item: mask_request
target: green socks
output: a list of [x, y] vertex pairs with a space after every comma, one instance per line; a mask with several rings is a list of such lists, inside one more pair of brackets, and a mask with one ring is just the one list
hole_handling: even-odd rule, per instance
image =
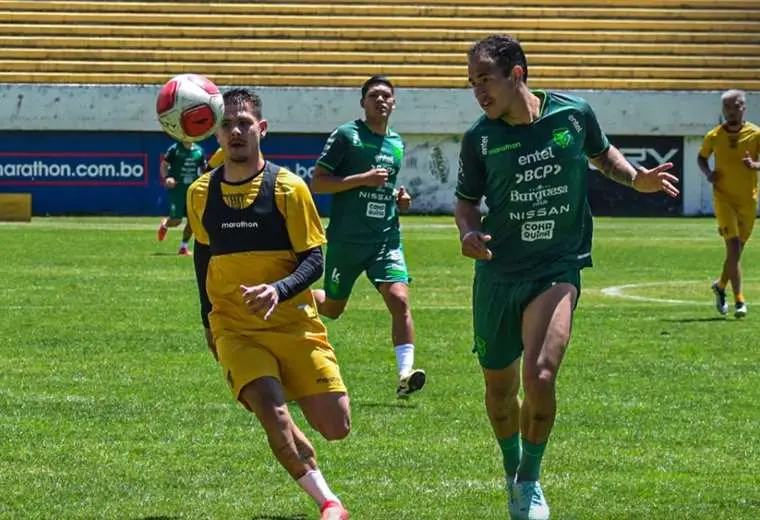
[[542, 444], [534, 444], [522, 438], [522, 457], [517, 471], [518, 477], [518, 481], [536, 481], [539, 479], [540, 467], [546, 446], [546, 441]]
[[503, 462], [506, 475], [513, 478], [517, 473], [521, 462], [521, 450], [519, 433], [518, 435], [517, 433], [505, 439], [497, 439], [503, 455]]

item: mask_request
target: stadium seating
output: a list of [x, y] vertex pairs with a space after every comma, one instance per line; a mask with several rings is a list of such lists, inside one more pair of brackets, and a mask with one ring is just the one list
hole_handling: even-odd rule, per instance
[[346, 0], [257, 1], [229, 3], [109, 0], [91, 2], [51, 0], [18, 1], [0, 0], [0, 82], [61, 83], [160, 83], [176, 72], [200, 72], [221, 83], [296, 86], [354, 86], [373, 73], [387, 73], [401, 86], [428, 87], [466, 87], [466, 50], [473, 41], [496, 31], [516, 35], [524, 44], [530, 60], [531, 85], [538, 87], [596, 89], [710, 90], [734, 87], [760, 91], [760, 6], [739, 0], [511, 0], [502, 3], [479, 0], [373, 0], [365, 2]]

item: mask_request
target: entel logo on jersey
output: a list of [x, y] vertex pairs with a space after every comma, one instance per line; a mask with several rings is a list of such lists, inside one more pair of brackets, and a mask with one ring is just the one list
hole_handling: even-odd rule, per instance
[[481, 138], [481, 152], [483, 156], [487, 156], [488, 154], [488, 136], [486, 135], [482, 135]]
[[545, 149], [532, 152], [528, 154], [523, 155], [518, 157], [518, 163], [521, 167], [529, 164], [536, 163], [544, 161], [555, 158], [551, 147], [546, 147]]
[[553, 233], [555, 225], [555, 220], [546, 220], [544, 221], [540, 221], [524, 222], [521, 227], [521, 237], [523, 241], [531, 242], [539, 240], [551, 240], [553, 237]]

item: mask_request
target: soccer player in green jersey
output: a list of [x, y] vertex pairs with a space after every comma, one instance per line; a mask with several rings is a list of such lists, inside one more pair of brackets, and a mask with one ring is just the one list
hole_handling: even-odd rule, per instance
[[[160, 173], [162, 184], [168, 190], [169, 204], [170, 209], [168, 217], [162, 220], [157, 233], [158, 241], [164, 241], [168, 228], [179, 226], [186, 215], [186, 196], [189, 186], [204, 172], [207, 164], [204, 151], [200, 145], [189, 142], [175, 143], [166, 151], [161, 162]], [[187, 245], [193, 233], [188, 222], [183, 230], [181, 243], [178, 254], [185, 256], [192, 255]]]
[[[463, 136], [454, 216], [460, 233], [462, 255], [476, 260], [473, 290], [474, 347], [484, 374], [486, 391], [485, 402], [488, 416], [503, 454], [510, 513], [513, 519], [549, 519], [549, 509], [538, 480], [541, 461], [556, 415], [556, 375], [570, 339], [573, 314], [581, 289], [580, 270], [591, 265], [592, 218], [586, 196], [587, 160], [591, 161], [606, 177], [644, 193], [662, 192], [677, 197], [676, 178], [667, 171], [673, 166], [668, 162], [650, 170], [634, 168], [608, 141], [588, 103], [580, 98], [548, 91], [529, 90], [527, 60], [518, 41], [498, 34], [475, 43], [468, 52], [468, 76], [475, 96], [484, 113]], [[479, 205], [484, 197], [489, 212], [483, 219]], [[522, 402], [517, 398], [521, 379], [525, 396]]]
[[362, 85], [360, 103], [365, 113], [365, 119], [359, 119], [343, 124], [332, 132], [317, 163], [311, 185], [313, 193], [333, 193], [327, 236], [328, 244], [325, 266], [324, 289], [313, 291], [321, 315], [334, 319], [338, 318], [344, 311], [356, 279], [363, 271], [380, 293], [392, 317], [392, 339], [395, 349], [399, 379], [396, 392], [400, 399], [423, 388], [426, 378], [425, 371], [414, 368], [414, 326], [410, 308], [408, 288], [409, 278], [401, 239], [398, 212], [409, 209], [411, 197], [402, 186], [394, 190], [404, 154], [404, 143], [400, 135], [390, 128], [389, 119], [395, 106], [395, 91], [390, 79], [382, 76], [373, 76]]

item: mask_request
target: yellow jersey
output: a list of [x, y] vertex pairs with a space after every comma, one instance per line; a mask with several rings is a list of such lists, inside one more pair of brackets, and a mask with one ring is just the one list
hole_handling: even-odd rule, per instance
[[324, 245], [326, 241], [323, 227], [309, 189], [301, 178], [284, 168], [268, 162], [264, 170], [251, 179], [239, 184], [228, 183], [223, 181], [223, 169], [217, 169], [198, 178], [190, 187], [187, 194], [187, 213], [189, 222], [198, 242], [211, 246], [211, 256], [206, 275], [206, 289], [212, 308], [209, 318], [215, 336], [227, 330], [243, 333], [286, 326], [293, 327], [298, 321], [318, 319], [312, 294], [308, 289], [290, 299], [280, 303], [267, 321], [263, 320], [263, 316], [250, 313], [243, 300], [240, 285], [250, 286], [274, 282], [292, 274], [297, 264], [296, 254]]
[[209, 159], [208, 162], [208, 170], [213, 170], [221, 166], [224, 162], [224, 151], [222, 147], [219, 147]]
[[705, 135], [699, 155], [707, 160], [714, 153], [716, 178], [713, 185], [714, 193], [727, 198], [738, 203], [756, 201], [758, 176], [757, 171], [744, 165], [743, 160], [747, 151], [753, 160], [757, 161], [760, 154], [760, 127], [750, 122], [745, 122], [738, 132], [729, 132], [722, 125], [714, 128]]

